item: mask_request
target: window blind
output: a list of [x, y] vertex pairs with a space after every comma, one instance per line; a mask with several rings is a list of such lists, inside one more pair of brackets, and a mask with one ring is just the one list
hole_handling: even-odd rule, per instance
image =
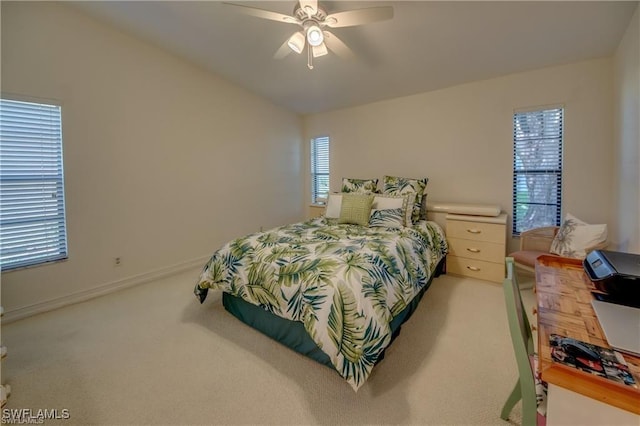
[[62, 145], [61, 106], [1, 99], [0, 104], [0, 261], [2, 271], [67, 258], [67, 247], [64, 194]]
[[514, 157], [513, 159], [513, 234], [518, 235], [526, 230], [545, 226], [560, 225], [561, 217], [563, 133], [563, 108], [553, 108], [541, 110], [515, 113], [513, 119]]
[[318, 137], [311, 140], [311, 202], [314, 204], [318, 204], [322, 202], [320, 198], [326, 198], [329, 191], [329, 137], [323, 136], [325, 137]]

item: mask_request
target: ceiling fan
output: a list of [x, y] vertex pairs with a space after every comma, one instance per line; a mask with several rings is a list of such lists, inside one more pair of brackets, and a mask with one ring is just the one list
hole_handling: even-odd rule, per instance
[[292, 15], [285, 15], [280, 13], [232, 3], [223, 4], [239, 12], [260, 18], [298, 25], [301, 29], [288, 38], [276, 52], [274, 58], [283, 58], [292, 52], [301, 54], [307, 46], [308, 69], [313, 69], [313, 58], [324, 56], [331, 50], [339, 56], [348, 58], [353, 56], [353, 52], [336, 36], [326, 28], [335, 28], [355, 26], [393, 18], [393, 6], [383, 6], [351, 10], [329, 14], [318, 4], [318, 0], [299, 0], [294, 8]]

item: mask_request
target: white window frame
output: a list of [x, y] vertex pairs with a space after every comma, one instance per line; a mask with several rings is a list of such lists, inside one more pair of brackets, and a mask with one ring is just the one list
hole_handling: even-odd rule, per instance
[[62, 134], [62, 106], [50, 100], [23, 100], [3, 95], [0, 100], [0, 263], [2, 272], [68, 259], [64, 185]]
[[314, 205], [320, 205], [325, 204], [329, 191], [330, 167], [330, 137], [325, 135], [312, 138], [310, 142], [310, 177], [311, 203]]
[[562, 184], [564, 137], [564, 105], [540, 107], [533, 109], [514, 111], [513, 118], [513, 209], [512, 234], [516, 236], [529, 229], [547, 226], [559, 226], [561, 222], [562, 202]]

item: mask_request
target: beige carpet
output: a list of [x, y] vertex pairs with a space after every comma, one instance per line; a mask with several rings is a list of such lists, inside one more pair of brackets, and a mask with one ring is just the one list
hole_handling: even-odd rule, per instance
[[[239, 322], [222, 308], [219, 294], [213, 291], [201, 306], [191, 292], [199, 271], [195, 270], [2, 326], [2, 339], [10, 354], [2, 364], [2, 381], [11, 384], [13, 393], [5, 408], [68, 409], [71, 417], [58, 424], [352, 424], [509, 425], [499, 418], [500, 409], [516, 381], [517, 373], [508, 330], [501, 285], [448, 276], [435, 279], [419, 307], [365, 385], [356, 393], [332, 370], [291, 351]], [[515, 424], [519, 423], [520, 404], [512, 415]]]

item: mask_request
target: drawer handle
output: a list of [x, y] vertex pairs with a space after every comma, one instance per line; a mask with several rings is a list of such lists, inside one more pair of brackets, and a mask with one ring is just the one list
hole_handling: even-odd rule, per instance
[[467, 270], [468, 268], [469, 270], [477, 272], [480, 271], [480, 268], [472, 266], [467, 266]]
[[482, 231], [478, 229], [467, 229], [467, 232], [474, 234], [480, 234]]
[[481, 250], [476, 248], [467, 248], [467, 252], [468, 251], [472, 253], [480, 253]]

